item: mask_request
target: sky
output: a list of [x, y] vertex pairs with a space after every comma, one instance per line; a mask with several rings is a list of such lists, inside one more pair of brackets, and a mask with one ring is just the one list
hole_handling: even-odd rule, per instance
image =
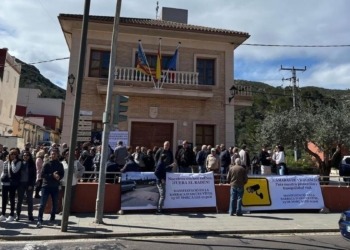
[[[273, 86], [279, 86], [286, 87], [292, 84], [288, 81], [282, 81], [283, 78], [290, 78], [293, 73], [289, 70], [280, 70], [281, 66], [288, 68], [306, 69], [306, 71], [296, 71], [298, 87], [313, 86], [329, 89], [349, 89], [350, 83], [350, 31], [349, 27], [350, 19], [350, 0], [295, 0], [291, 1], [271, 0], [159, 0], [159, 15], [163, 6], [188, 10], [188, 20], [189, 24], [246, 32], [250, 34], [250, 38], [235, 50], [234, 69], [234, 78], [246, 80], [263, 82]], [[9, 48], [8, 52], [12, 55], [27, 63], [33, 63], [45, 61], [49, 62], [34, 64], [44, 76], [60, 87], [66, 89], [68, 72], [68, 59], [59, 60], [70, 56], [69, 51], [57, 18], [60, 13], [69, 14], [83, 14], [85, 0], [1, 0], [0, 11], [0, 48]], [[122, 0], [121, 17], [156, 18], [156, 0]], [[90, 15], [115, 16], [116, 0], [91, 0]], [[289, 45], [302, 47], [277, 46], [275, 45]], [[273, 46], [256, 46], [259, 44]]]

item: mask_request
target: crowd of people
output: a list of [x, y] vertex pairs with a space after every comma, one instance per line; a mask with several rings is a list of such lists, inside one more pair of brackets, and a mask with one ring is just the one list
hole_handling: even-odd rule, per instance
[[[37, 223], [38, 228], [42, 228], [44, 210], [48, 200], [51, 196], [52, 203], [50, 215], [50, 222], [55, 224], [55, 217], [61, 208], [58, 207], [58, 201], [59, 197], [63, 197], [64, 189], [68, 168], [68, 159], [69, 149], [66, 144], [58, 145], [54, 143], [50, 147], [40, 146], [33, 148], [30, 143], [26, 143], [24, 149], [14, 148], [8, 148], [0, 144], [0, 165], [1, 177], [2, 199], [2, 208], [0, 217], [0, 221], [5, 222], [19, 221], [23, 219], [21, 216], [24, 202], [27, 204], [27, 219], [34, 222], [33, 209], [33, 199], [40, 199]], [[77, 152], [74, 164], [72, 187], [72, 201], [74, 198], [74, 186], [82, 176], [85, 170], [84, 166], [79, 162], [80, 154], [80, 150], [76, 149]], [[7, 217], [6, 213], [8, 202], [10, 206], [10, 211]]]
[[[166, 140], [162, 147], [156, 147], [149, 149], [143, 146], [136, 146], [134, 151], [130, 146], [123, 145], [123, 141], [118, 141], [116, 147], [110, 150], [109, 158], [106, 163], [106, 183], [116, 183], [116, 172], [129, 172], [133, 171], [148, 172], [154, 172], [157, 178], [157, 185], [160, 195], [158, 212], [162, 211], [165, 193], [165, 180], [166, 172], [193, 173], [203, 173], [211, 171], [220, 176], [220, 183], [229, 183], [234, 186], [235, 172], [243, 172], [236, 170], [232, 172], [230, 167], [239, 166], [247, 173], [252, 169], [257, 173], [264, 175], [271, 175], [274, 164], [277, 169], [277, 174], [284, 175], [287, 171], [283, 146], [278, 145], [272, 153], [264, 144], [257, 159], [251, 161], [246, 145], [242, 145], [240, 149], [236, 147], [226, 148], [224, 144], [214, 146], [204, 145], [200, 147], [193, 147], [185, 140], [177, 149], [175, 153], [172, 152], [170, 142]], [[21, 220], [22, 206], [26, 201], [29, 221], [34, 221], [33, 212], [33, 199], [40, 199], [37, 227], [42, 227], [45, 206], [50, 195], [52, 200], [52, 208], [49, 221], [54, 222], [56, 213], [60, 210], [58, 201], [59, 197], [63, 197], [67, 180], [69, 148], [65, 142], [60, 145], [54, 143], [49, 147], [42, 146], [32, 147], [28, 142], [22, 150], [15, 148], [8, 149], [0, 144], [0, 162], [2, 197], [2, 208], [0, 220], [8, 222]], [[75, 197], [75, 188], [78, 181], [97, 181], [101, 159], [101, 146], [95, 146], [88, 141], [79, 147], [74, 148], [74, 172], [72, 182], [71, 204]], [[10, 207], [10, 214], [6, 218], [6, 209], [9, 201]], [[234, 196], [240, 196], [241, 191], [235, 190]], [[258, 172], [255, 165], [259, 166]], [[237, 214], [241, 214], [238, 208]]]

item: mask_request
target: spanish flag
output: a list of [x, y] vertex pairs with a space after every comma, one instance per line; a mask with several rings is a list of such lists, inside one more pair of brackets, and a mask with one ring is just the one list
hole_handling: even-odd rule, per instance
[[157, 56], [156, 69], [156, 74], [155, 78], [158, 82], [161, 78], [162, 65], [161, 58], [161, 39], [159, 39], [159, 43]]

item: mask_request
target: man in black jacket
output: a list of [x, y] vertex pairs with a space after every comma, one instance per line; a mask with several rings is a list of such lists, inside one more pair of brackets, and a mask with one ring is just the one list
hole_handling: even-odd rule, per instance
[[177, 163], [179, 168], [179, 172], [182, 173], [191, 173], [192, 171], [190, 167], [192, 165], [195, 163], [195, 155], [193, 151], [186, 140], [184, 141], [183, 142], [183, 148], [179, 150], [179, 152], [177, 156]]
[[44, 210], [49, 196], [51, 196], [52, 202], [51, 214], [50, 218], [50, 222], [53, 223], [55, 222], [55, 215], [57, 211], [58, 203], [58, 198], [60, 181], [64, 175], [64, 169], [62, 163], [58, 160], [59, 154], [57, 150], [52, 150], [50, 154], [51, 160], [43, 165], [41, 176], [43, 180], [42, 189], [41, 191], [42, 193], [39, 210], [37, 227], [40, 228], [42, 227]]
[[265, 145], [263, 145], [259, 156], [259, 160], [261, 164], [261, 175], [271, 175], [271, 159], [272, 159], [270, 155], [267, 151], [267, 146]]
[[196, 161], [199, 167], [200, 174], [201, 173], [205, 173], [206, 171], [206, 160], [208, 153], [206, 149], [207, 149], [207, 147], [206, 145], [202, 145], [202, 146], [201, 150], [197, 153], [196, 157]]
[[219, 156], [220, 162], [220, 183], [225, 183], [226, 177], [225, 179], [225, 175], [226, 175], [231, 162], [231, 158], [230, 154], [227, 149], [226, 149], [224, 144], [222, 144], [221, 143], [220, 148], [221, 151]]

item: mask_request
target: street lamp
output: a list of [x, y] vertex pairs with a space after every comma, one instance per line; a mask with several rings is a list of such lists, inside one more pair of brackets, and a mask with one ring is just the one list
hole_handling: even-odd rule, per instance
[[234, 97], [236, 92], [237, 89], [238, 91], [237, 87], [234, 86], [236, 85], [232, 85], [231, 89], [230, 87], [230, 92], [231, 96], [229, 98], [229, 104]]
[[70, 85], [71, 93], [73, 92], [73, 85], [75, 81], [75, 76], [71, 73], [68, 77], [68, 84]]

